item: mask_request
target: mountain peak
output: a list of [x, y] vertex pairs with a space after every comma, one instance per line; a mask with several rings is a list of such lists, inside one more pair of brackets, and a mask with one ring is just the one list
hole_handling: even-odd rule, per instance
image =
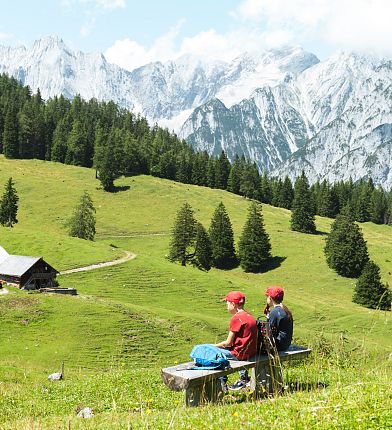
[[33, 45], [33, 50], [44, 50], [55, 47], [62, 49], [68, 49], [65, 44], [63, 40], [59, 37], [58, 36], [48, 35], [49, 36], [45, 36], [40, 39], [36, 40]]

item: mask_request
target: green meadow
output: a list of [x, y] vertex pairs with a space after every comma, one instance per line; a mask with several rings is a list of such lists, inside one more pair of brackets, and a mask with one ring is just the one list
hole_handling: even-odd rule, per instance
[[[341, 277], [328, 268], [322, 251], [332, 219], [317, 218], [318, 235], [308, 235], [290, 231], [290, 211], [263, 205], [264, 222], [271, 239], [273, 259], [267, 272], [257, 274], [245, 274], [241, 268], [225, 271], [214, 269], [207, 273], [190, 266], [182, 267], [167, 260], [171, 228], [178, 209], [186, 201], [190, 203], [198, 220], [207, 228], [215, 208], [221, 200], [225, 205], [238, 240], [247, 215], [248, 200], [224, 191], [177, 183], [148, 176], [122, 178], [115, 182], [119, 192], [107, 194], [101, 189], [94, 170], [35, 160], [10, 160], [0, 157], [0, 188], [11, 175], [19, 196], [18, 224], [11, 229], [0, 226], [0, 244], [11, 254], [41, 256], [58, 271], [121, 258], [127, 250], [135, 253], [137, 257], [123, 264], [84, 272], [57, 276], [61, 286], [77, 288], [78, 296], [34, 294], [8, 287], [9, 293], [0, 296], [0, 429], [235, 429], [239, 428], [320, 429], [384, 429], [392, 427], [392, 313], [366, 309], [351, 302], [355, 280]], [[220, 299], [230, 290], [242, 290], [247, 296], [247, 309], [256, 316], [262, 315], [265, 287], [275, 284], [283, 286], [286, 293], [285, 302], [295, 316], [295, 343], [314, 348], [308, 361], [284, 366], [287, 391], [279, 398], [256, 400], [245, 394], [226, 397], [221, 405], [184, 409], [182, 393], [171, 392], [160, 380], [160, 368], [188, 360], [193, 344], [220, 341], [226, 336], [230, 316]], [[380, 267], [383, 281], [392, 285], [392, 227], [366, 223], [360, 225], [368, 244], [370, 256]], [[97, 213], [97, 234], [94, 242], [68, 237], [65, 225], [84, 190], [92, 197]], [[59, 371], [62, 360], [65, 364], [65, 379], [56, 383], [48, 381], [47, 375]], [[90, 419], [77, 418], [77, 410], [91, 406], [95, 415]]]

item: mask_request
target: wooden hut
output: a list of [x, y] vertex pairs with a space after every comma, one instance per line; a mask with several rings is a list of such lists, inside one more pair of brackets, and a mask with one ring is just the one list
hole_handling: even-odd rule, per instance
[[10, 284], [23, 289], [38, 289], [48, 287], [55, 287], [56, 285], [55, 279], [58, 272], [41, 257], [20, 256], [16, 255], [10, 255], [0, 246], [0, 282]]

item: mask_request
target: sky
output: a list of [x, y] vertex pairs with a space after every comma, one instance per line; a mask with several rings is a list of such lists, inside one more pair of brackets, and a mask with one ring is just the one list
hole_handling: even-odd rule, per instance
[[31, 48], [34, 41], [46, 36], [59, 36], [71, 50], [87, 52], [103, 52], [108, 61], [130, 70], [153, 61], [167, 61], [185, 54], [192, 54], [203, 58], [229, 61], [244, 52], [299, 45], [318, 56], [322, 60], [339, 50], [350, 50], [392, 57], [392, 0], [0, 0], [0, 45], [24, 45]]

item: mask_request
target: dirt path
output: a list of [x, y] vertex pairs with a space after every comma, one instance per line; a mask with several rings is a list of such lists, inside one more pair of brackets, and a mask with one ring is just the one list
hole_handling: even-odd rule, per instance
[[127, 254], [125, 256], [118, 259], [106, 262], [99, 263], [87, 266], [71, 269], [62, 271], [58, 274], [63, 275], [86, 271], [112, 266], [124, 263], [133, 259], [137, 256], [133, 253], [128, 251], [123, 251]]

